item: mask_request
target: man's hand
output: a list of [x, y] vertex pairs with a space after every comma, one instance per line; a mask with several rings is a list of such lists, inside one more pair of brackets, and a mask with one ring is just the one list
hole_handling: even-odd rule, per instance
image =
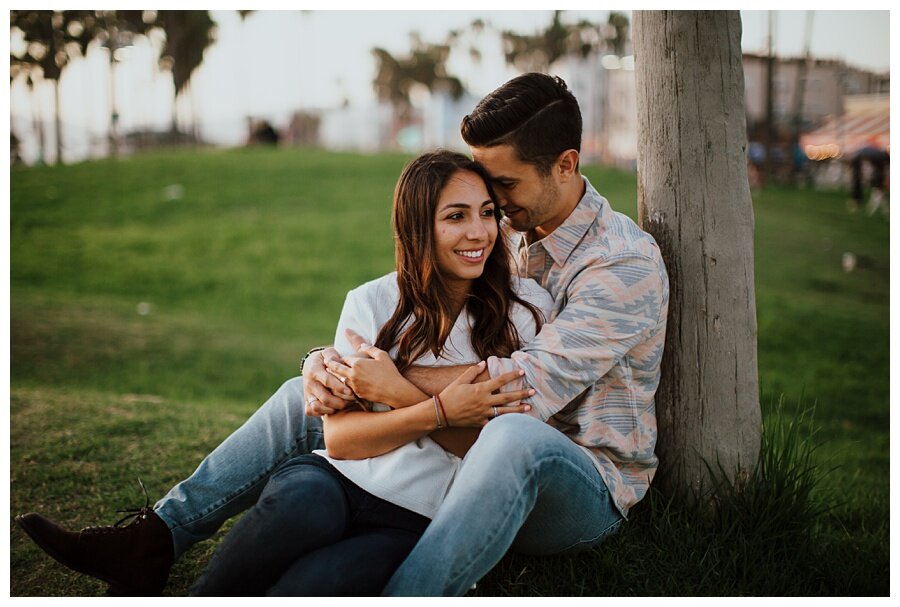
[[332, 414], [347, 407], [357, 399], [350, 390], [345, 386], [333, 375], [329, 373], [325, 365], [325, 361], [340, 361], [340, 356], [336, 349], [329, 347], [322, 351], [313, 353], [307, 358], [301, 371], [304, 379], [304, 397], [306, 404], [306, 415], [315, 417]]
[[326, 360], [326, 367], [332, 374], [345, 381], [345, 385], [351, 388], [358, 398], [373, 402], [383, 403], [395, 409], [417, 404], [430, 395], [423, 393], [401, 375], [387, 352], [365, 342], [363, 337], [348, 328], [344, 332], [357, 354], [346, 357], [340, 361]]

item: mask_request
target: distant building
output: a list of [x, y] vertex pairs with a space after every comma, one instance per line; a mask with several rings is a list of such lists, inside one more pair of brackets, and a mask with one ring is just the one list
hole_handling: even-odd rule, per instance
[[[627, 168], [635, 168], [637, 155], [637, 121], [634, 58], [592, 52], [588, 57], [568, 56], [554, 65], [553, 72], [563, 77], [579, 102], [583, 120], [582, 158], [586, 161]], [[322, 111], [318, 134], [319, 143], [327, 148], [366, 150], [400, 149], [412, 152], [440, 147], [465, 151], [466, 147], [459, 134], [461, 119], [476, 106], [479, 98], [467, 92], [457, 100], [444, 91], [436, 91], [420, 98], [403, 124], [398, 123], [395, 110], [385, 102], [366, 108], [350, 106]], [[802, 132], [808, 132], [845, 113], [850, 96], [888, 94], [890, 82], [889, 74], [880, 74], [854, 68], [835, 60], [810, 60], [803, 75], [804, 60], [796, 58], [776, 58], [773, 80], [773, 110], [776, 132], [783, 146], [792, 131], [802, 76], [804, 83], [803, 103], [799, 106]], [[766, 57], [746, 52], [743, 56], [747, 126], [751, 141], [758, 140], [765, 120], [766, 104]]]
[[[773, 87], [773, 121], [777, 132], [787, 133], [793, 126], [795, 113], [800, 110], [801, 130], [809, 130], [821, 124], [829, 117], [841, 115], [844, 111], [844, 98], [848, 95], [889, 93], [890, 74], [879, 74], [851, 67], [841, 61], [794, 58], [776, 58], [774, 62]], [[748, 131], [753, 134], [764, 125], [766, 117], [766, 84], [767, 56], [744, 52], [743, 59], [745, 86], [745, 99]], [[803, 87], [803, 103], [798, 106], [798, 93]]]
[[476, 106], [480, 99], [465, 91], [459, 99], [454, 99], [448, 91], [436, 91], [430, 95], [429, 99], [422, 111], [422, 139], [425, 149], [443, 148], [460, 151], [467, 151], [468, 149], [460, 134], [461, 121]]
[[320, 113], [321, 120], [318, 133], [319, 144], [328, 149], [373, 152], [383, 149], [385, 134], [390, 128], [393, 115], [393, 108], [388, 103], [380, 103], [376, 106], [362, 106], [346, 105], [342, 107], [323, 110]]
[[890, 100], [888, 94], [848, 95], [844, 99], [845, 110], [842, 114], [832, 117], [817, 129], [801, 136], [800, 145], [811, 159], [822, 160], [852, 155], [864, 147], [870, 147], [882, 150], [888, 149], [890, 144]]
[[633, 66], [633, 57], [619, 57], [607, 54], [592, 53], [585, 58], [571, 56], [561, 61], [558, 70], [554, 70], [562, 76], [577, 99], [581, 110], [583, 123], [582, 156], [586, 162], [595, 162], [625, 168], [635, 168], [637, 155], [637, 127], [636, 94]]

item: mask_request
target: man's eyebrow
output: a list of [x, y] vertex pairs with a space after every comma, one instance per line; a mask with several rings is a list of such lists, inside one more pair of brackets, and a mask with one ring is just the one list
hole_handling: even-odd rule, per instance
[[504, 182], [516, 182], [519, 180], [518, 179], [511, 177], [504, 176], [500, 175], [502, 176], [491, 177], [491, 181]]

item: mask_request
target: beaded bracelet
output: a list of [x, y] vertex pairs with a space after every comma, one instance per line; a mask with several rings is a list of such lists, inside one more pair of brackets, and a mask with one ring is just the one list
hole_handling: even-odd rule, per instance
[[309, 356], [316, 352], [324, 351], [328, 347], [316, 347], [311, 349], [301, 358], [300, 363], [300, 373], [302, 376], [304, 365]]

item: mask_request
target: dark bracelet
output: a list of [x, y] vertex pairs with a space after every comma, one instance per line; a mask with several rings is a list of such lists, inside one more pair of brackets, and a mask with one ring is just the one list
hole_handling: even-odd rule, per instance
[[302, 376], [304, 365], [308, 357], [314, 353], [322, 351], [328, 347], [316, 347], [311, 349], [301, 358], [300, 363], [300, 373]]
[[444, 420], [444, 424], [449, 427], [450, 425], [441, 399], [438, 393], [433, 396], [435, 400], [440, 409], [440, 411], [443, 416]]

